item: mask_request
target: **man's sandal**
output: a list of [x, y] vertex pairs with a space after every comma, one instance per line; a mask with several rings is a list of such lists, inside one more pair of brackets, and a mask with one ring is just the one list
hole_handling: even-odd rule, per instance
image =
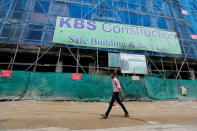
[[124, 117], [129, 118], [131, 116], [129, 114], [125, 114]]
[[105, 114], [101, 114], [101, 117], [105, 119], [107, 119], [106, 115]]

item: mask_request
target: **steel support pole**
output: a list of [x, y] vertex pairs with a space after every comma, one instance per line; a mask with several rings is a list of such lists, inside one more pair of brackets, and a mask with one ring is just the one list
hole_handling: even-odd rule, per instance
[[190, 68], [187, 58], [186, 60], [189, 73], [190, 71], [191, 73]]
[[99, 64], [98, 59], [98, 55], [99, 53], [97, 48], [97, 71], [99, 68]]
[[[78, 62], [76, 58], [70, 49], [71, 48], [66, 47], [69, 51], [76, 61], [77, 62]], [[86, 74], [86, 72], [83, 67], [82, 67], [80, 63], [79, 64], [79, 65], [85, 74]]]
[[176, 69], [177, 73], [178, 72], [178, 68], [177, 63], [175, 58], [174, 57]]
[[11, 2], [12, 2], [12, 0], [8, 0], [5, 4], [1, 5], [0, 8], [1, 10], [3, 8]]
[[47, 53], [53, 46], [51, 46], [51, 47], [46, 50], [48, 51], [46, 51], [37, 59], [36, 60], [34, 63], [31, 63], [33, 64], [29, 66], [25, 71], [28, 71], [35, 63]]
[[189, 54], [191, 46], [188, 50], [188, 51], [184, 59], [184, 61], [183, 61], [179, 71], [178, 72], [177, 77], [176, 75], [176, 79], [177, 79], [180, 73], [180, 71], [181, 71], [186, 59], [187, 59], [188, 54]]
[[176, 73], [178, 73], [178, 68], [176, 59], [174, 57], [176, 69]]
[[163, 73], [164, 79], [165, 77], [165, 70], [164, 69], [162, 57], [161, 58], [161, 62]]
[[79, 49], [77, 49], [77, 64], [76, 73], [80, 72], [79, 71]]
[[40, 0], [36, 0], [39, 4], [44, 13], [47, 17], [51, 25], [52, 24], [54, 26], [55, 26], [53, 22], [51, 20], [49, 16], [41, 3]]
[[12, 62], [13, 61], [13, 57], [12, 56], [8, 65], [7, 70], [9, 70]]
[[[37, 60], [40, 54], [40, 46], [39, 48], [36, 59]], [[34, 73], [36, 71], [37, 61], [36, 61], [33, 71]]]
[[155, 64], [153, 62], [149, 56], [147, 56], [147, 57], [156, 69], [163, 78], [164, 78], [163, 74], [162, 74]]
[[82, 17], [82, 19], [86, 17], [88, 15], [94, 10], [103, 2], [106, 0], [103, 0], [97, 4], [96, 7], [93, 8]]
[[14, 57], [11, 65], [11, 69], [10, 70], [14, 69], [13, 68], [13, 65], [15, 61], [18, 50], [18, 44], [14, 55]]
[[1, 28], [0, 29], [0, 36], [1, 36], [3, 29], [4, 26], [6, 22], [9, 15], [9, 14], [14, 2], [14, 0], [12, 0], [12, 1], [9, 7], [6, 15]]

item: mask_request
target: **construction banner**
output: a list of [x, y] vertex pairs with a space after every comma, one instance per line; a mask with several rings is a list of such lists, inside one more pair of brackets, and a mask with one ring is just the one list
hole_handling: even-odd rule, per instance
[[57, 17], [55, 31], [53, 39], [53, 42], [56, 43], [72, 45], [89, 47], [102, 48], [119, 49], [130, 50], [140, 50], [157, 52], [161, 53], [174, 54], [181, 54], [181, 50], [177, 36], [176, 32], [171, 32], [164, 30], [153, 28], [138, 26], [118, 24], [101, 22], [74, 18], [61, 17]]

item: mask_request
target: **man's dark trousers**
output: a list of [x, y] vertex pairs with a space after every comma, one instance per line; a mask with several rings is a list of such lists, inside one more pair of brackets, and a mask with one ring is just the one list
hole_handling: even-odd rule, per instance
[[114, 92], [112, 96], [111, 101], [109, 105], [109, 107], [106, 113], [105, 114], [107, 118], [109, 114], [113, 105], [113, 104], [115, 101], [116, 100], [120, 105], [124, 111], [127, 116], [128, 113], [125, 107], [121, 101], [119, 97], [119, 92]]

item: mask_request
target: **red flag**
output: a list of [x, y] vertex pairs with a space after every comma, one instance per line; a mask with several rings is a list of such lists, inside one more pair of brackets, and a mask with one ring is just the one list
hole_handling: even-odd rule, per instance
[[187, 15], [188, 15], [188, 12], [186, 10], [182, 10], [182, 14]]
[[197, 39], [197, 35], [191, 35], [192, 40], [193, 39]]
[[12, 75], [12, 71], [8, 70], [2, 70], [1, 75], [1, 77], [5, 77], [10, 78]]
[[72, 80], [81, 80], [81, 74], [75, 73], [76, 74], [72, 74]]

